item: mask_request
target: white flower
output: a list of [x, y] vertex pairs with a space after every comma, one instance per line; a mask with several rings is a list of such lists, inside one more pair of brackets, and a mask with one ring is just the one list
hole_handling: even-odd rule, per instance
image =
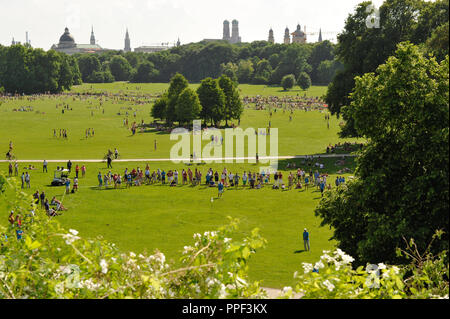
[[327, 288], [329, 291], [333, 291], [335, 287], [329, 280], [325, 280], [323, 283]]
[[78, 231], [73, 229], [71, 229], [68, 231], [74, 235], [78, 235]]
[[227, 243], [231, 241], [231, 238], [224, 238], [224, 243]]
[[386, 269], [386, 265], [382, 263], [379, 263], [378, 265], [378, 269], [382, 270], [385, 269]]
[[314, 265], [315, 270], [316, 269], [324, 268], [324, 263], [323, 265], [322, 261], [320, 261], [318, 262]]
[[303, 262], [302, 265], [304, 269], [304, 272], [305, 274], [310, 272], [314, 269], [313, 268], [312, 264]]
[[335, 261], [335, 259], [327, 254], [325, 254], [320, 257], [321, 260], [325, 260], [327, 263], [331, 263]]
[[101, 259], [100, 264], [100, 265], [102, 269], [102, 273], [106, 274], [108, 270], [108, 265], [105, 259]]
[[64, 238], [67, 245], [69, 245], [73, 243], [75, 241], [79, 239], [81, 239], [81, 238], [75, 235], [73, 235], [69, 233], [64, 235], [63, 234], [63, 238]]
[[345, 264], [348, 264], [354, 261], [354, 258], [348, 255], [344, 254], [345, 255], [341, 255], [342, 259]]
[[137, 255], [135, 253], [131, 252], [129, 253], [130, 257], [134, 257]]
[[396, 266], [392, 266], [392, 270], [395, 272], [393, 273], [397, 275], [398, 273], [399, 275], [399, 268]]
[[297, 270], [296, 272], [295, 270], [293, 277], [296, 278], [297, 278], [298, 274]]
[[111, 257], [111, 260], [115, 263], [117, 259], [115, 257]]

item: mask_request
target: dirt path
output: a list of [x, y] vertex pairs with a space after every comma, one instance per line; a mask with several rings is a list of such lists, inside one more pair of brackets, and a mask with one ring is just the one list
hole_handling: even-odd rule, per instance
[[[263, 156], [259, 157], [259, 160], [267, 160], [276, 159], [280, 160], [289, 159], [293, 159], [316, 158], [340, 158], [344, 156], [347, 157], [357, 157], [353, 154], [324, 154], [322, 155], [302, 155], [280, 156]], [[112, 162], [167, 162], [173, 160], [169, 158], [142, 158], [140, 159], [116, 159]], [[224, 157], [220, 158], [204, 158], [198, 159], [202, 161], [233, 160], [254, 160], [254, 157]], [[70, 159], [73, 162], [77, 162], [96, 163], [107, 162], [103, 159]], [[13, 162], [17, 161], [19, 163], [42, 163], [45, 159], [24, 159], [22, 160], [12, 160]], [[48, 163], [56, 163], [67, 162], [69, 159], [59, 159], [55, 160], [47, 160]], [[181, 162], [188, 162], [191, 160], [188, 158], [184, 159], [177, 159]], [[0, 163], [8, 163], [10, 160], [0, 160]]]

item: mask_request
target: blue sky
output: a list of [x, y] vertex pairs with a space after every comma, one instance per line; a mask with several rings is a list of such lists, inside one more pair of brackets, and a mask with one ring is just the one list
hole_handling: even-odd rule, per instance
[[[89, 43], [91, 25], [93, 25], [97, 42], [104, 48], [123, 49], [125, 31], [128, 26], [132, 48], [143, 45], [155, 45], [164, 42], [175, 43], [179, 36], [182, 43], [197, 42], [205, 38], [222, 38], [222, 21], [238, 19], [242, 41], [247, 42], [258, 40], [267, 40], [269, 28], [273, 28], [276, 42], [282, 43], [284, 29], [288, 26], [292, 32], [298, 23], [306, 27], [307, 33], [315, 33], [308, 36], [308, 43], [317, 41], [317, 32], [322, 28], [324, 39], [335, 39], [336, 33], [342, 31], [346, 18], [362, 0], [312, 0], [308, 1], [300, 0], [154, 0], [24, 0], [18, 1], [0, 0], [0, 45], [10, 45], [13, 36], [17, 41], [25, 42], [25, 32], [29, 31], [29, 37], [33, 46], [48, 49], [58, 41], [66, 26], [69, 28], [77, 43]], [[382, 0], [374, 1], [377, 7], [381, 6]]]

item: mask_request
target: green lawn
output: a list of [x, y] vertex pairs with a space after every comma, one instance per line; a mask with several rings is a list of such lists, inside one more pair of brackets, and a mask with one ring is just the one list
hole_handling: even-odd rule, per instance
[[[137, 95], [142, 94], [148, 94], [157, 95], [168, 89], [169, 85], [168, 83], [143, 83], [113, 82], [115, 83], [101, 84], [94, 84], [88, 83], [73, 87], [72, 91], [79, 93], [99, 93], [103, 92], [114, 93], [133, 94]], [[265, 96], [287, 96], [292, 95], [297, 96], [320, 97], [326, 93], [327, 87], [323, 86], [312, 86], [306, 91], [304, 91], [297, 86], [288, 91], [284, 91], [282, 87], [274, 86], [260, 85], [240, 84], [238, 88], [242, 96], [254, 96], [258, 95]], [[189, 85], [195, 89], [198, 87], [199, 83], [193, 83]]]
[[[26, 191], [30, 193], [44, 190], [48, 196], [58, 196], [70, 210], [58, 217], [64, 227], [79, 230], [82, 236], [91, 237], [102, 236], [124, 250], [153, 252], [157, 247], [175, 262], [184, 246], [191, 244], [193, 233], [213, 230], [226, 223], [227, 215], [241, 219], [240, 236], [257, 226], [268, 241], [266, 249], [259, 251], [250, 262], [251, 279], [262, 280], [264, 286], [277, 288], [292, 284], [294, 271], [301, 270], [301, 263], [317, 261], [322, 251], [333, 248], [336, 243], [328, 240], [332, 234], [332, 230], [319, 227], [320, 219], [314, 216], [314, 209], [320, 199], [320, 193], [316, 189], [283, 191], [271, 189], [269, 185], [260, 190], [240, 189], [227, 189], [222, 199], [210, 201], [217, 196], [217, 188], [183, 186], [174, 188], [158, 185], [135, 187], [128, 189], [98, 189], [96, 176], [99, 171], [106, 172], [106, 163], [84, 163], [75, 159], [101, 159], [108, 148], [118, 147], [123, 158], [167, 158], [174, 141], [170, 141], [168, 134], [151, 131], [134, 135], [121, 124], [125, 116], [116, 114], [131, 106], [130, 115], [136, 110], [137, 114], [136, 121], [150, 122], [151, 103], [135, 106], [132, 101], [119, 103], [111, 99], [103, 101], [104, 115], [99, 106], [99, 101], [93, 98], [75, 101], [71, 98], [54, 97], [50, 99], [34, 100], [4, 101], [0, 106], [0, 149], [6, 153], [9, 141], [13, 140], [16, 156], [20, 159], [72, 159], [74, 164], [87, 165], [87, 177], [79, 180], [81, 188], [78, 193], [63, 196], [63, 188], [49, 188], [54, 168], [65, 163], [50, 163], [48, 173], [41, 173], [41, 164], [34, 164], [39, 169], [31, 172], [32, 188]], [[279, 127], [279, 155], [323, 154], [329, 143], [344, 142], [337, 137], [339, 120], [333, 117], [328, 130], [323, 113], [298, 111], [294, 115], [293, 122], [289, 122], [289, 114], [279, 111], [272, 116], [272, 127]], [[241, 127], [267, 127], [269, 112], [246, 109], [241, 122]], [[123, 86], [144, 88], [146, 93], [156, 94], [165, 88], [168, 84], [135, 84], [115, 83], [94, 86], [112, 92]], [[242, 164], [215, 164], [199, 166], [204, 175], [208, 167], [221, 171], [225, 165], [232, 172], [257, 171], [258, 165], [246, 163]], [[321, 159], [325, 166], [322, 171], [331, 174], [328, 180], [332, 185], [338, 170], [344, 167], [354, 168], [353, 160], [347, 159], [345, 166], [335, 166], [336, 159]], [[151, 162], [150, 170], [176, 168], [180, 171], [188, 166], [167, 162]], [[301, 234], [305, 226], [310, 231], [312, 252], [302, 252]], [[129, 163], [113, 163], [113, 171], [122, 174], [125, 168], [139, 167], [143, 169], [146, 163]], [[53, 137], [53, 129], [66, 128], [69, 133], [68, 141]], [[60, 108], [56, 109], [56, 104], [67, 102], [73, 110], [62, 114]], [[12, 112], [15, 107], [33, 105], [34, 112]], [[260, 92], [263, 86], [241, 86], [243, 92]], [[95, 137], [85, 139], [84, 134], [87, 127], [95, 127]], [[0, 224], [7, 224], [6, 203], [0, 203], [0, 209], [5, 212]], [[279, 163], [287, 182], [286, 164], [292, 160], [284, 160]], [[7, 171], [7, 163], [0, 163], [0, 170]], [[154, 152], [153, 145], [155, 138], [158, 142], [158, 149]], [[20, 174], [27, 164], [20, 162]], [[298, 165], [304, 166], [301, 160], [295, 160]]]

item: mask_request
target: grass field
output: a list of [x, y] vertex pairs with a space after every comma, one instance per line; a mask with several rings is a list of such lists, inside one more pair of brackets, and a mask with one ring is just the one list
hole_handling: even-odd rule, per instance
[[[133, 187], [129, 189], [98, 189], [96, 177], [99, 171], [107, 172], [105, 163], [83, 163], [80, 159], [101, 159], [108, 149], [118, 148], [123, 158], [167, 158], [171, 147], [175, 142], [169, 140], [169, 134], [151, 131], [133, 136], [123, 125], [124, 112], [137, 112], [136, 121], [150, 122], [151, 103], [135, 106], [132, 101], [118, 102], [111, 99], [103, 101], [102, 108], [96, 98], [75, 101], [71, 98], [55, 97], [50, 99], [7, 101], [0, 105], [0, 150], [6, 153], [9, 141], [13, 140], [15, 153], [18, 159], [71, 159], [76, 164], [88, 166], [86, 179], [80, 179], [80, 190], [77, 194], [63, 195], [63, 188], [48, 186], [52, 179], [52, 171], [58, 166], [65, 166], [65, 162], [49, 164], [49, 173], [42, 173], [42, 164], [36, 164], [37, 170], [31, 171], [32, 187], [26, 192], [45, 191], [48, 197], [57, 196], [70, 209], [58, 218], [64, 227], [79, 230], [82, 236], [91, 237], [101, 236], [115, 243], [119, 248], [136, 252], [146, 251], [151, 252], [157, 248], [164, 252], [168, 258], [176, 261], [184, 245], [192, 244], [192, 234], [212, 230], [226, 223], [226, 216], [238, 217], [241, 221], [240, 234], [247, 233], [257, 226], [268, 241], [266, 249], [259, 251], [251, 261], [250, 269], [251, 279], [262, 280], [262, 286], [278, 288], [292, 284], [294, 271], [301, 270], [301, 263], [317, 261], [323, 249], [332, 249], [336, 243], [328, 240], [332, 234], [332, 230], [319, 227], [320, 221], [313, 213], [321, 195], [316, 189], [281, 191], [267, 186], [260, 190], [240, 189], [227, 189], [222, 199], [217, 199], [217, 189], [203, 186], [193, 187], [189, 186], [171, 187], [160, 185]], [[280, 111], [272, 116], [272, 127], [279, 128], [279, 155], [322, 154], [329, 143], [344, 142], [337, 137], [339, 120], [333, 117], [327, 130], [324, 114], [317, 111], [296, 111], [291, 123], [288, 114]], [[115, 83], [93, 86], [97, 90], [112, 92], [122, 91], [127, 87], [141, 87], [141, 92], [156, 94], [167, 88], [167, 84], [138, 84]], [[269, 112], [246, 109], [241, 122], [241, 127], [267, 127]], [[246, 163], [236, 164], [193, 166], [202, 170], [204, 176], [209, 167], [221, 171], [225, 165], [231, 172], [258, 171], [258, 165]], [[331, 174], [328, 179], [332, 185], [338, 170], [344, 167], [354, 168], [353, 160], [347, 159], [344, 166], [335, 166], [336, 159], [320, 159], [326, 165], [322, 171]], [[286, 92], [276, 92], [281, 88], [265, 88], [261, 86], [241, 86], [241, 95], [278, 95]], [[151, 162], [150, 170], [163, 169], [188, 169], [186, 165], [167, 162]], [[305, 226], [310, 231], [312, 252], [302, 252], [301, 234]], [[143, 169], [146, 163], [113, 163], [113, 171], [122, 174], [125, 168], [139, 167]], [[53, 128], [66, 128], [70, 137], [66, 140], [53, 137]], [[296, 162], [297, 166], [306, 167], [301, 159], [280, 161], [280, 167], [287, 182], [286, 162]], [[73, 110], [61, 114], [61, 108], [56, 109], [56, 104], [67, 102]], [[13, 112], [14, 107], [33, 106], [33, 112]], [[95, 129], [95, 137], [85, 138], [84, 133], [89, 126]], [[0, 203], [0, 209], [5, 212], [0, 224], [8, 223], [4, 203]], [[306, 93], [314, 96], [325, 88], [312, 88]], [[74, 91], [85, 90], [90, 84], [74, 88]], [[0, 163], [0, 170], [7, 171], [7, 163]], [[20, 173], [29, 164], [20, 162]], [[156, 138], [158, 147], [156, 151], [152, 147]]]
[[[97, 93], [106, 92], [111, 93], [146, 94], [159, 94], [168, 89], [169, 85], [168, 83], [141, 83], [137, 84], [125, 82], [113, 82], [115, 83], [103, 84], [85, 84], [73, 87], [72, 91], [79, 93]], [[327, 87], [321, 86], [312, 86], [306, 91], [302, 90], [297, 86], [288, 91], [284, 91], [283, 88], [276, 86], [258, 85], [240, 84], [238, 88], [241, 96], [254, 96], [258, 95], [263, 96], [289, 96], [293, 95], [296, 96], [321, 97], [326, 93]], [[196, 89], [199, 84], [197, 83], [190, 84], [191, 88]]]

